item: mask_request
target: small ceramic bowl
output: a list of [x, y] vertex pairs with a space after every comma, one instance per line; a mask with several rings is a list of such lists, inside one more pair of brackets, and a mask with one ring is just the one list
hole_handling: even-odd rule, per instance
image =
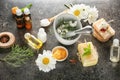
[[[52, 49], [52, 53], [53, 57], [57, 60], [55, 61], [62, 61], [66, 60], [66, 59], [68, 56], [68, 51], [65, 47], [61, 46], [57, 46]], [[63, 51], [60, 51], [61, 50]], [[55, 57], [56, 56], [58, 57]], [[59, 58], [61, 59], [58, 59]]]
[[12, 46], [15, 42], [15, 37], [12, 33], [8, 32], [3, 32], [1, 33], [0, 34], [0, 48], [8, 48]]
[[60, 23], [60, 21], [64, 19], [64, 21], [72, 20], [77, 21], [77, 26], [80, 30], [82, 27], [82, 25], [79, 19], [72, 15], [67, 13], [63, 14], [59, 16], [56, 18], [55, 19], [53, 25], [55, 36], [60, 43], [64, 45], [71, 45], [75, 43], [80, 37], [82, 35], [77, 35], [74, 39], [70, 39], [70, 40], [62, 38], [58, 33], [57, 30], [56, 30]]

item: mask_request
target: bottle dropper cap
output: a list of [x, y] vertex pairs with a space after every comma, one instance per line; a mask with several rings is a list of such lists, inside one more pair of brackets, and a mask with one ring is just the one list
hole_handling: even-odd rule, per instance
[[24, 14], [28, 15], [29, 13], [30, 15], [30, 10], [27, 8], [24, 9]]
[[40, 32], [45, 32], [44, 28], [40, 28], [39, 31]]
[[22, 14], [22, 11], [19, 9], [16, 10], [16, 15], [19, 16], [23, 15]]
[[31, 33], [30, 35], [30, 33], [25, 33], [24, 36], [25, 39], [30, 38]]
[[38, 39], [39, 39], [44, 43], [45, 43], [47, 39], [47, 35], [44, 29], [45, 28], [40, 28], [38, 34], [37, 35]]
[[114, 47], [115, 46], [119, 46], [119, 39], [114, 39], [113, 42]]

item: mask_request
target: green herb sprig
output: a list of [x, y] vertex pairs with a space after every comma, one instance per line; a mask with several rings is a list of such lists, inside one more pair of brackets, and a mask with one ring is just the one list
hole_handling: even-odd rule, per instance
[[91, 47], [89, 43], [87, 47], [88, 48], [84, 48], [84, 52], [82, 56], [90, 55], [91, 53]]
[[29, 48], [25, 47], [21, 47], [18, 45], [14, 45], [12, 48], [11, 52], [6, 56], [2, 59], [0, 61], [3, 61], [9, 64], [10, 65], [12, 65], [14, 67], [20, 67], [21, 65], [26, 63], [26, 61], [30, 59], [34, 54], [34, 52]]

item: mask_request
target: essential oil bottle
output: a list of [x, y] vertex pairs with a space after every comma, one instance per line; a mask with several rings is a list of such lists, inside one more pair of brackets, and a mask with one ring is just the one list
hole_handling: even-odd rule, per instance
[[37, 36], [38, 40], [39, 38], [44, 44], [47, 40], [47, 34], [44, 29], [45, 28], [40, 28], [38, 33]]
[[19, 9], [17, 9], [16, 12], [16, 16], [15, 16], [17, 27], [18, 28], [23, 28], [24, 26], [24, 17], [22, 11]]
[[29, 30], [32, 28], [32, 23], [30, 11], [28, 8], [25, 8], [24, 11], [24, 15], [25, 27], [28, 31]]
[[42, 41], [38, 39], [34, 36], [29, 33], [25, 33], [24, 37], [27, 41], [28, 45], [34, 49], [38, 50], [42, 47], [43, 43]]
[[110, 56], [110, 60], [113, 62], [118, 62], [120, 57], [120, 53], [119, 40], [118, 39], [114, 39], [113, 42], [112, 47], [111, 45]]

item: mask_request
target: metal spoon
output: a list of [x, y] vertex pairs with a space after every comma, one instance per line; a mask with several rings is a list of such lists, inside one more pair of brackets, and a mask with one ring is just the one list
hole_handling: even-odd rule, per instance
[[92, 26], [89, 26], [89, 25], [85, 27], [84, 28], [73, 31], [70, 31], [66, 33], [63, 37], [65, 38], [75, 36], [77, 34], [91, 34], [93, 31]]

